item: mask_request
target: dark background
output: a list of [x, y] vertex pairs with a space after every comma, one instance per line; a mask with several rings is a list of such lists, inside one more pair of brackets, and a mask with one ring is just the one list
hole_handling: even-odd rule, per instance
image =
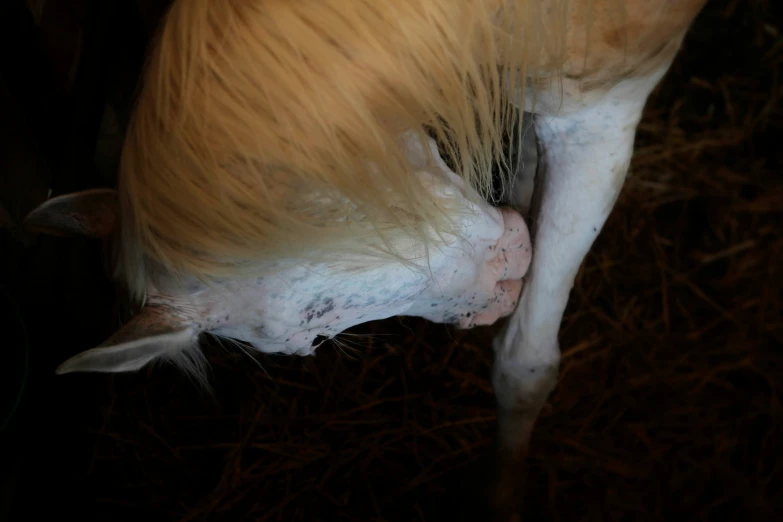
[[[149, 38], [165, 1], [49, 0], [36, 18], [38, 2], [5, 2], [0, 9], [0, 204], [0, 425], [12, 414], [0, 436], [0, 520], [27, 521], [41, 516], [105, 521], [124, 520], [452, 520], [483, 480], [480, 463], [491, 447], [496, 413], [489, 380], [493, 327], [464, 332], [418, 320], [397, 319], [365, 325], [309, 358], [249, 356], [216, 345], [205, 348], [212, 366], [213, 395], [205, 394], [171, 367], [161, 367], [130, 375], [54, 375], [53, 369], [65, 359], [106, 339], [117, 319], [113, 289], [102, 269], [99, 244], [84, 240], [26, 236], [18, 229], [22, 218], [52, 190], [54, 194], [113, 184], [114, 162]], [[783, 513], [782, 339], [783, 184], [781, 180], [781, 65], [783, 54], [781, 4], [773, 0], [712, 0], [696, 21], [675, 64], [651, 99], [639, 131], [633, 168], [621, 199], [580, 272], [561, 331], [563, 362], [560, 384], [543, 413], [534, 436], [525, 501], [528, 520], [774, 520]], [[104, 114], [107, 100], [117, 112]]]

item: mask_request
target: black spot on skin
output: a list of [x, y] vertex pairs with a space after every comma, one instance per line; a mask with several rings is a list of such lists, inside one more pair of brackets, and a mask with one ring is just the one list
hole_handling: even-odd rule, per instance
[[443, 318], [445, 323], [452, 324], [457, 324], [459, 321], [459, 316], [455, 314], [450, 314], [448, 315], [447, 315]]
[[354, 304], [354, 298], [358, 299], [360, 296], [356, 294], [352, 294], [351, 297], [347, 298], [344, 305], [343, 306], [344, 309], [353, 309], [361, 307], [359, 306], [361, 305]]
[[230, 317], [229, 315], [226, 315], [225, 318], [226, 321], [228, 321]]
[[334, 302], [332, 298], [328, 298], [323, 301], [324, 307], [320, 310], [315, 313], [316, 318], [320, 318], [327, 313], [333, 310], [335, 306], [334, 307]]
[[472, 313], [471, 315], [471, 312], [468, 312], [466, 315], [466, 317], [471, 317]]
[[593, 231], [596, 232], [597, 232], [597, 227], [593, 227]]
[[535, 369], [533, 368], [531, 368], [530, 371], [530, 373], [535, 373]]
[[437, 305], [438, 304], [435, 303], [431, 304], [431, 307], [436, 307]]

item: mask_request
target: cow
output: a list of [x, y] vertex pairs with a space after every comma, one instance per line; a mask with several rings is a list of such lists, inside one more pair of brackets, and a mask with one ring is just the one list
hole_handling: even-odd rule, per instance
[[[636, 130], [648, 97], [670, 66], [689, 27], [707, 0], [310, 0], [176, 0], [168, 11], [154, 44], [122, 150], [117, 190], [98, 189], [53, 197], [27, 216], [31, 230], [112, 238], [115, 276], [141, 310], [102, 345], [71, 357], [57, 371], [133, 372], [156, 360], [170, 360], [195, 375], [204, 375], [198, 335], [207, 333], [245, 343], [260, 351], [310, 356], [321, 342], [356, 324], [397, 315], [409, 315], [468, 328], [508, 318], [494, 339], [493, 385], [498, 405], [498, 460], [501, 469], [493, 505], [501, 518], [510, 520], [533, 426], [559, 375], [558, 330], [578, 269], [611, 212], [629, 169]], [[536, 137], [536, 174], [509, 161], [502, 143], [506, 136]]]

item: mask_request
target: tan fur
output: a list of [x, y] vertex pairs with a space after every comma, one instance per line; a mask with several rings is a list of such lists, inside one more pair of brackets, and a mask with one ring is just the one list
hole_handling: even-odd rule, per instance
[[[264, 262], [291, 258], [324, 260], [353, 251], [395, 257], [394, 240], [404, 234], [430, 242], [451, 231], [449, 210], [428, 197], [402, 153], [398, 134], [411, 129], [423, 137], [427, 126], [446, 142], [459, 161], [457, 172], [483, 196], [488, 195], [493, 159], [510, 172], [501, 154], [501, 134], [519, 123], [511, 114], [508, 93], [523, 93], [529, 77], [536, 88], [551, 89], [552, 80], [588, 84], [592, 90], [624, 73], [625, 53], [649, 52], [666, 41], [660, 24], [643, 25], [672, 0], [384, 0], [177, 0], [169, 11], [154, 47], [124, 148], [120, 173], [121, 208], [118, 271], [135, 297], [141, 297], [147, 281], [148, 260], [172, 270], [209, 278], [270, 269]], [[674, 24], [688, 17], [676, 14], [660, 22]], [[645, 28], [626, 35], [634, 23]]]
[[[576, 108], [589, 104], [591, 100], [602, 95], [623, 80], [648, 75], [670, 61], [678, 51], [681, 39], [698, 12], [708, 0], [576, 0], [571, 4], [568, 16], [564, 65], [553, 78], [547, 78], [544, 74], [532, 79], [530, 89], [540, 92], [556, 90], [563, 94], [555, 100], [560, 102], [563, 98], [582, 99]], [[568, 110], [568, 107], [538, 107], [541, 111], [554, 110]], [[554, 90], [553, 82], [558, 82]]]
[[450, 142], [460, 161], [459, 174], [486, 196], [492, 160], [501, 160], [501, 131], [515, 124], [507, 105], [505, 86], [520, 81], [516, 72], [534, 64], [556, 63], [563, 32], [541, 22], [544, 17], [554, 19], [567, 2], [487, 0], [342, 0], [180, 0], [171, 7], [155, 46], [124, 147], [120, 176], [122, 238], [118, 268], [136, 296], [144, 289], [147, 257], [170, 269], [209, 277], [263, 270], [261, 261], [307, 256], [320, 259], [345, 252], [373, 249], [380, 255], [396, 255], [389, 243], [401, 233], [432, 241], [451, 228], [447, 213], [424, 192], [398, 146], [399, 132], [411, 128], [423, 137], [425, 124]]
[[[577, 28], [569, 34], [568, 57], [584, 57], [584, 61], [572, 60], [565, 72], [566, 78], [583, 80], [582, 90], [593, 90], [603, 85], [615, 84], [626, 78], [645, 76], [671, 60], [678, 50], [680, 39], [707, 0], [624, 0], [622, 12], [617, 10], [613, 0], [594, 0], [592, 8], [587, 1], [576, 3], [571, 13], [571, 26]], [[589, 25], [592, 31], [589, 38], [580, 37]]]

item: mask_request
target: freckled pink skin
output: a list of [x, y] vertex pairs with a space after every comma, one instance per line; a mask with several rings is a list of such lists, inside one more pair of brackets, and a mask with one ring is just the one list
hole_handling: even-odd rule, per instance
[[522, 288], [522, 279], [531, 261], [531, 246], [527, 227], [519, 214], [509, 209], [490, 209], [480, 227], [475, 225], [466, 242], [460, 242], [429, 257], [429, 270], [417, 271], [398, 263], [384, 263], [357, 273], [339, 265], [299, 265], [283, 269], [272, 277], [228, 280], [207, 287], [194, 282], [175, 286], [168, 282], [150, 292], [149, 305], [164, 304], [172, 306], [186, 316], [196, 330], [244, 341], [263, 352], [308, 355], [314, 351], [313, 340], [319, 335], [331, 337], [357, 324], [399, 315], [415, 316], [464, 328], [491, 324], [514, 311]]
[[193, 329], [247, 342], [262, 352], [308, 355], [314, 351], [313, 340], [318, 336], [332, 337], [357, 324], [400, 315], [415, 316], [464, 328], [491, 324], [514, 311], [522, 289], [522, 279], [529, 267], [532, 250], [528, 229], [522, 217], [512, 209], [497, 209], [475, 198], [471, 202], [465, 195], [470, 190], [442, 162], [436, 160], [422, 175], [437, 195], [452, 199], [463, 212], [457, 217], [461, 233], [443, 247], [419, 252], [418, 269], [396, 262], [371, 263], [355, 258], [331, 264], [309, 264], [281, 261], [276, 265], [282, 268], [272, 276], [252, 279], [228, 279], [209, 286], [192, 281], [173, 280], [162, 274], [148, 291], [150, 305], [163, 304], [171, 306], [192, 325]]
[[[459, 328], [469, 328], [482, 325], [489, 325], [508, 315], [514, 310], [522, 289], [522, 279], [527, 271], [531, 260], [532, 251], [528, 229], [522, 217], [516, 212], [510, 209], [502, 209], [500, 213], [503, 225], [502, 234], [496, 241], [487, 240], [476, 246], [477, 257], [471, 260], [454, 266], [460, 277], [459, 283], [452, 281], [448, 292], [435, 296], [429, 311], [418, 306], [413, 309], [413, 315], [425, 318], [435, 322], [456, 324]], [[454, 292], [463, 285], [464, 290]]]

